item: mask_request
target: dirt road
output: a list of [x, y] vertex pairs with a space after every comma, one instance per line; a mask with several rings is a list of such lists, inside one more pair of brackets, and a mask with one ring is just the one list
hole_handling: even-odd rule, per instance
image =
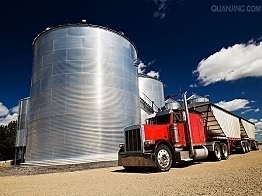
[[124, 195], [190, 195], [262, 195], [262, 150], [259, 151], [254, 151], [244, 155], [234, 155], [230, 156], [229, 160], [218, 162], [204, 162], [180, 168], [172, 168], [169, 172], [161, 173], [127, 173], [120, 167], [114, 167], [81, 171], [46, 174], [26, 176], [10, 176], [0, 177], [0, 195], [61, 195]]

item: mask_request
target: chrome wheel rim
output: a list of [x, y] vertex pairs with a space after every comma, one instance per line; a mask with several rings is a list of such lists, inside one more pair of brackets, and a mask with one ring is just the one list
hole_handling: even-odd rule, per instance
[[224, 146], [223, 149], [224, 156], [227, 157], [228, 155], [228, 151], [226, 146]]
[[218, 147], [217, 147], [215, 151], [216, 157], [220, 158], [221, 156], [221, 152]]
[[168, 151], [164, 149], [162, 149], [158, 152], [157, 156], [157, 160], [159, 165], [163, 168], [165, 168], [169, 166], [170, 161], [170, 157]]

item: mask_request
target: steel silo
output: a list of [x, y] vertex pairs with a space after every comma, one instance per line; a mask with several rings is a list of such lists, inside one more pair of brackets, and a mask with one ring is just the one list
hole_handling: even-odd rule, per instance
[[194, 94], [187, 99], [188, 103], [189, 108], [190, 107], [194, 107], [200, 105], [206, 104], [209, 103], [209, 98], [208, 100], [207, 96], [201, 96]]
[[168, 98], [165, 102], [165, 105], [167, 109], [178, 109], [182, 106], [181, 105], [178, 101], [173, 100], [172, 98]]
[[140, 122], [138, 83], [137, 74], [137, 69], [133, 63], [137, 57], [137, 53], [135, 47], [123, 33], [114, 31], [104, 27], [81, 23], [50, 28], [38, 35], [33, 42], [33, 66], [31, 90], [31, 105], [26, 162], [61, 163], [69, 163], [75, 161], [99, 161], [117, 159], [118, 146], [123, 140], [123, 130], [126, 126]]
[[27, 135], [28, 129], [28, 114], [30, 105], [30, 97], [26, 97], [28, 98], [21, 99], [19, 102], [18, 121], [16, 134], [16, 138], [15, 147], [16, 147], [15, 152], [15, 161], [24, 162], [24, 157], [26, 150]]
[[[159, 80], [158, 79], [147, 75], [141, 74], [138, 75], [139, 90], [140, 98], [146, 103], [152, 107], [153, 106], [153, 109], [156, 113], [158, 110], [158, 108], [165, 106], [164, 91], [163, 83]], [[145, 123], [145, 121], [148, 117], [149, 114], [150, 116], [150, 112], [147, 111], [142, 108], [140, 109], [141, 113], [141, 123]], [[151, 100], [152, 102], [153, 100], [154, 104], [152, 104]]]

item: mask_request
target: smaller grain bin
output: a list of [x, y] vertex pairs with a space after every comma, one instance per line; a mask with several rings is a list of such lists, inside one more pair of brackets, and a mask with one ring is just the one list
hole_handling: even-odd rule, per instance
[[165, 101], [165, 105], [167, 109], [178, 109], [182, 106], [181, 105], [179, 102], [174, 100], [170, 98], [169, 98]]
[[201, 96], [194, 94], [187, 99], [188, 103], [189, 108], [190, 107], [193, 107], [209, 103], [209, 99], [207, 97], [209, 96], [205, 95], [207, 96]]
[[[145, 123], [145, 120], [149, 117], [147, 116], [151, 114], [158, 111], [158, 109], [164, 106], [165, 105], [164, 94], [163, 83], [159, 80], [157, 78], [142, 74], [138, 74], [139, 91], [140, 97], [140, 101], [141, 119], [141, 123]], [[148, 106], [150, 107], [145, 107]]]
[[28, 113], [30, 105], [30, 99], [28, 96], [27, 98], [21, 99], [19, 102], [19, 106], [18, 121], [16, 139], [16, 144], [15, 142], [16, 150], [16, 160], [18, 160], [22, 162], [24, 162], [24, 158], [26, 147], [27, 138], [28, 124]]

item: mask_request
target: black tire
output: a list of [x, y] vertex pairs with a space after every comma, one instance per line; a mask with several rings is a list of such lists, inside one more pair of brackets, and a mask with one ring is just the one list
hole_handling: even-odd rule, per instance
[[249, 145], [250, 144], [246, 143], [246, 152], [250, 152]]
[[252, 146], [251, 145], [252, 149], [253, 150], [259, 150], [259, 144], [258, 146], [257, 142], [254, 142]]
[[246, 152], [245, 144], [241, 142], [240, 145], [240, 152], [241, 154], [245, 154]]
[[252, 151], [251, 144], [248, 144], [249, 152]]
[[156, 157], [156, 165], [157, 171], [164, 172], [169, 171], [172, 166], [173, 162], [173, 155], [170, 149], [170, 148], [163, 144], [160, 144], [157, 148], [155, 153]]
[[210, 157], [212, 161], [220, 161], [222, 158], [222, 154], [220, 146], [218, 143], [215, 143], [214, 146], [214, 151], [211, 151], [210, 153]]
[[221, 153], [221, 159], [223, 160], [227, 160], [229, 158], [229, 154], [228, 147], [225, 143], [220, 143]]

